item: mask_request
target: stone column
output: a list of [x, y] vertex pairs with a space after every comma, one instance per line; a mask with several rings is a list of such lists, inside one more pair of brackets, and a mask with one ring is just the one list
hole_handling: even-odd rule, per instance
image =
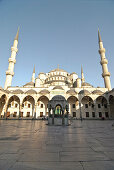
[[80, 113], [80, 118], [82, 121], [83, 116], [82, 118], [82, 108], [81, 110], [82, 105], [80, 101], [79, 103]]
[[20, 104], [19, 107], [19, 119], [21, 116], [22, 108], [22, 104]]

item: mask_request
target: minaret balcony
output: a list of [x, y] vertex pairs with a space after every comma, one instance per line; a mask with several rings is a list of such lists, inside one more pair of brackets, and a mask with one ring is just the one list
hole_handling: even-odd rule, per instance
[[18, 50], [17, 48], [13, 46], [12, 48], [11, 46], [11, 51], [15, 51], [17, 54]]
[[105, 78], [103, 77], [109, 76], [110, 78], [110, 72], [105, 72], [107, 73], [102, 73], [102, 77]]
[[106, 49], [105, 51], [105, 48], [103, 48], [99, 50], [99, 54], [105, 53]]
[[100, 62], [101, 65], [106, 64], [108, 64], [108, 60], [106, 59], [102, 59]]
[[9, 70], [7, 70], [6, 73], [6, 75], [9, 75], [14, 76], [14, 72], [13, 72]]
[[8, 63], [13, 62], [15, 64], [16, 63], [16, 59], [11, 58], [10, 57], [8, 61], [10, 62]]

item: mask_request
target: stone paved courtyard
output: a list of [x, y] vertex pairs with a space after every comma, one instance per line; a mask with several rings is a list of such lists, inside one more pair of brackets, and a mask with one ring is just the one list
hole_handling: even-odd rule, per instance
[[58, 126], [46, 126], [47, 121], [17, 120], [1, 120], [0, 123], [0, 170], [34, 170], [38, 169], [39, 170], [114, 170], [114, 128], [112, 125], [113, 121], [102, 121], [94, 120], [85, 121], [81, 122], [80, 120], [74, 120], [71, 126], [64, 127]]

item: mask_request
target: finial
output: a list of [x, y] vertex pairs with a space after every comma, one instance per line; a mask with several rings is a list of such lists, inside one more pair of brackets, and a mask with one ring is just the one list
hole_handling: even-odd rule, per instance
[[35, 64], [34, 66], [33, 73], [35, 73]]
[[19, 26], [17, 32], [17, 33], [15, 37], [15, 41], [16, 39], [18, 42], [19, 32]]
[[102, 42], [99, 30], [99, 27], [98, 29], [98, 38], [99, 42]]

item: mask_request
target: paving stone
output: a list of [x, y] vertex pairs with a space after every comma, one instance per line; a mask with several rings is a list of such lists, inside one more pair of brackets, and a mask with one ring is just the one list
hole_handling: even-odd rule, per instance
[[112, 127], [113, 121], [100, 121], [94, 120], [86, 121], [86, 120], [82, 122], [78, 120], [74, 120], [71, 126], [64, 127], [60, 126], [47, 126], [45, 121], [41, 121], [21, 120], [23, 121], [16, 120], [12, 120], [8, 121], [2, 120], [0, 123], [0, 170], [37, 170], [35, 169], [42, 170], [97, 170], [110, 170], [114, 169], [114, 131]]

